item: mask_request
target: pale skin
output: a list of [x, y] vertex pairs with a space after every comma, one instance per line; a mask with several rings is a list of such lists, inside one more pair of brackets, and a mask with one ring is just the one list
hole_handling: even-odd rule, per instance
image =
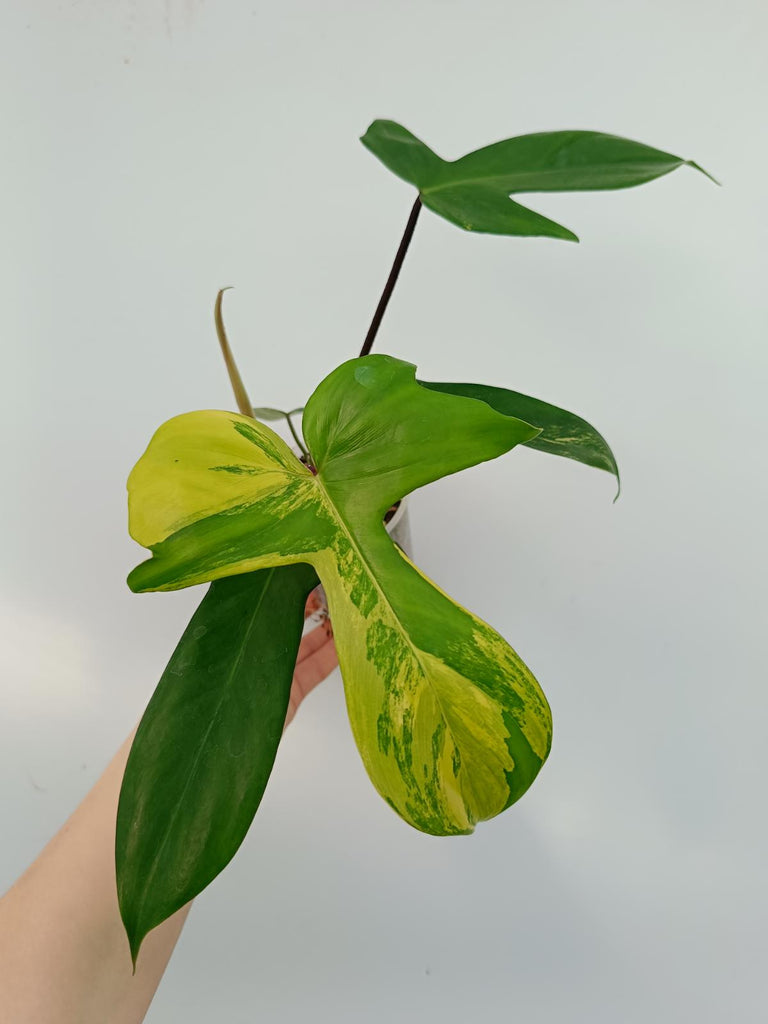
[[[121, 781], [133, 737], [133, 732], [72, 816], [0, 902], [0, 1024], [138, 1024], [143, 1021], [191, 907], [191, 902], [150, 933], [143, 943], [134, 976], [128, 944], [118, 910], [114, 861], [115, 822]], [[286, 725], [291, 721], [302, 701], [338, 664], [330, 627], [323, 622], [302, 638], [293, 680]]]

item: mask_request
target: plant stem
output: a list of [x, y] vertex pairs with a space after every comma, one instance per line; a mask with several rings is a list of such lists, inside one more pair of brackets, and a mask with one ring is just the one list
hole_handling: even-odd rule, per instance
[[[235, 396], [239, 411], [243, 414], [253, 418], [254, 410], [244, 385], [230, 347], [223, 322], [222, 307], [223, 293], [229, 288], [224, 288], [218, 291], [215, 307], [214, 315], [217, 334]], [[289, 428], [298, 447], [309, 463], [310, 457], [308, 451], [300, 439], [291, 419], [290, 413], [283, 413], [287, 421]], [[302, 409], [292, 411], [302, 411]]]
[[286, 419], [290, 430], [297, 445], [307, 460], [309, 460], [309, 454], [306, 448], [300, 439], [298, 434], [293, 425], [290, 414], [286, 413]]
[[228, 288], [219, 289], [215, 305], [214, 317], [217, 334], [226, 366], [233, 389], [239, 411], [246, 416], [253, 417], [253, 408], [231, 351], [224, 326], [222, 312], [222, 302], [223, 294]]
[[417, 197], [412, 209], [388, 278], [371, 323], [359, 356], [367, 355], [371, 349], [397, 280], [416, 225], [421, 206], [421, 198]]

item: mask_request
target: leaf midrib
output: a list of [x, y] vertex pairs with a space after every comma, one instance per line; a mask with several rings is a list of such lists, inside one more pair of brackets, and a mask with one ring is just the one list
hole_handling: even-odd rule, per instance
[[[440, 183], [431, 187], [423, 187], [419, 188], [420, 193], [424, 196], [441, 192], [454, 187], [491, 184], [498, 181], [501, 189], [501, 182], [509, 180], [511, 174], [489, 174], [453, 180]], [[532, 194], [544, 191], [551, 191], [547, 189], [523, 188], [518, 191], [515, 187], [508, 189], [504, 186], [508, 195], [516, 194]], [[583, 188], [568, 188], [561, 191], [605, 191], [605, 188], [587, 186]], [[658, 174], [654, 174], [652, 180], [675, 169], [686, 161], [679, 161], [669, 166], [667, 170], [662, 171]], [[544, 177], [562, 173], [562, 169], [546, 169], [536, 173]], [[594, 169], [595, 165], [584, 165], [584, 169], [588, 171]], [[513, 172], [512, 176], [523, 177], [523, 172]], [[622, 186], [612, 186], [612, 188], [619, 188]], [[524, 172], [527, 176], [532, 172]], [[445, 163], [450, 167], [450, 162]]]
[[[389, 610], [394, 621], [399, 625], [401, 633], [412, 651], [422, 673], [422, 677], [430, 689], [455, 749], [459, 749], [441, 698], [431, 681], [419, 655], [420, 651], [411, 641], [409, 632], [403, 625], [386, 594], [381, 588], [368, 560], [358, 545], [350, 528], [337, 506], [326, 489], [318, 472], [315, 480], [332, 515], [337, 519], [351, 546], [364, 566], [375, 590], [379, 593], [383, 602]], [[468, 823], [474, 828], [475, 823], [468, 812], [463, 792], [463, 787], [460, 787]], [[472, 791], [471, 779], [468, 772], [464, 771], [464, 784]]]

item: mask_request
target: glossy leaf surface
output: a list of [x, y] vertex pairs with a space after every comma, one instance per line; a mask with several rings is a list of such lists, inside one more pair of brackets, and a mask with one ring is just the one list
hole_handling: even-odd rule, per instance
[[508, 198], [513, 194], [522, 193], [621, 189], [646, 183], [686, 164], [706, 174], [696, 163], [628, 139], [593, 131], [558, 131], [518, 136], [480, 149], [454, 161], [445, 161], [400, 124], [387, 120], [374, 121], [360, 141], [392, 171], [418, 188], [423, 204], [464, 230], [507, 235], [542, 236], [579, 241], [571, 230]]
[[446, 393], [474, 398], [485, 402], [498, 411], [524, 420], [532, 425], [540, 428], [541, 432], [524, 443], [527, 447], [575, 460], [589, 466], [604, 470], [612, 474], [620, 486], [618, 465], [611, 449], [601, 434], [583, 418], [546, 402], [507, 389], [481, 384], [419, 381], [424, 387]]
[[303, 622], [304, 603], [317, 578], [310, 565], [302, 564], [230, 577], [213, 583], [188, 625], [143, 716], [128, 759], [119, 802], [116, 838], [116, 865], [119, 902], [134, 961], [146, 934], [203, 890], [234, 856], [250, 825], [268, 781], [284, 725]]
[[549, 750], [551, 735], [550, 709], [532, 674], [500, 635], [437, 588], [393, 545], [382, 524], [383, 513], [397, 500], [426, 483], [497, 456], [538, 434], [538, 429], [475, 400], [427, 389], [417, 384], [413, 365], [377, 354], [345, 363], [323, 380], [307, 404], [302, 426], [318, 475], [311, 474], [268, 427], [232, 413], [208, 411], [179, 416], [160, 427], [129, 479], [130, 528], [134, 538], [154, 553], [128, 577], [132, 590], [169, 589], [274, 565], [308, 561], [315, 567], [327, 594], [351, 723], [362, 758], [375, 787], [406, 821], [430, 834], [462, 834], [506, 808], [530, 786]]

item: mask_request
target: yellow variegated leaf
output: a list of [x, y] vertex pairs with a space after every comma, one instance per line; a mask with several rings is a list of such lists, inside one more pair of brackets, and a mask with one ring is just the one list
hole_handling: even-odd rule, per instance
[[426, 390], [415, 381], [413, 365], [380, 354], [344, 363], [321, 384], [307, 404], [303, 430], [318, 473], [311, 474], [272, 431], [244, 416], [213, 411], [181, 415], [160, 428], [129, 479], [131, 534], [154, 553], [128, 577], [133, 590], [172, 589], [272, 565], [308, 562], [314, 566], [327, 591], [353, 732], [374, 786], [408, 823], [433, 834], [461, 834], [507, 807], [528, 788], [550, 750], [551, 720], [547, 703], [533, 676], [511, 648], [492, 628], [459, 606], [420, 573], [390, 541], [381, 519], [391, 503], [425, 483], [494, 457], [535, 436], [538, 430], [477, 400]]

